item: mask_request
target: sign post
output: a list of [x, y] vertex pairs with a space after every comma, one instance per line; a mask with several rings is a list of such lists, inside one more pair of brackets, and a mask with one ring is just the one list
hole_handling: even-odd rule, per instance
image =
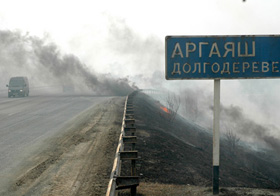
[[165, 41], [165, 55], [166, 61], [165, 72], [167, 80], [205, 79], [214, 79], [214, 109], [213, 132], [213, 194], [219, 194], [219, 176], [220, 154], [220, 83], [220, 79], [241, 79], [274, 78], [280, 78], [280, 58], [279, 54], [280, 50], [280, 36], [276, 35], [258, 36], [251, 35], [247, 36], [166, 36]]
[[212, 181], [213, 185], [213, 194], [219, 194], [219, 170], [220, 150], [220, 79], [215, 79], [214, 82], [214, 110], [213, 129], [213, 177]]

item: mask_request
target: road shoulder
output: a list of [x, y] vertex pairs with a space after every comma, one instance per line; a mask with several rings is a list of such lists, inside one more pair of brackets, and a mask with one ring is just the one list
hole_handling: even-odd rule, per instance
[[118, 138], [120, 131], [124, 98], [112, 98], [87, 110], [68, 123], [67, 131], [60, 135], [46, 141], [44, 146], [32, 157], [28, 160], [25, 166], [18, 175], [17, 179], [10, 187], [6, 195], [68, 195], [104, 195], [106, 191]]

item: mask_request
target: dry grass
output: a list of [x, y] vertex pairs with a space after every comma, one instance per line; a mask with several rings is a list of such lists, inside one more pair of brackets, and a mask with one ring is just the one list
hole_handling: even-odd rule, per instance
[[[165, 184], [151, 183], [141, 182], [139, 187], [137, 189], [137, 195], [140, 196], [212, 196], [212, 188], [210, 187], [204, 187], [189, 185], [183, 185]], [[243, 188], [233, 187], [231, 188], [220, 188], [220, 196], [278, 196], [280, 195], [280, 191], [278, 190], [263, 189]], [[119, 196], [129, 196], [130, 194], [129, 190], [124, 190], [119, 193]]]
[[[139, 187], [137, 189], [137, 195], [140, 196], [178, 196], [182, 195], [187, 196], [199, 196], [203, 195], [207, 196], [207, 195], [211, 196], [211, 189], [207, 187], [200, 187], [189, 185], [181, 185], [167, 184], [149, 183], [141, 182]], [[118, 195], [122, 196], [126, 196], [130, 195], [128, 190], [124, 191], [123, 191]]]

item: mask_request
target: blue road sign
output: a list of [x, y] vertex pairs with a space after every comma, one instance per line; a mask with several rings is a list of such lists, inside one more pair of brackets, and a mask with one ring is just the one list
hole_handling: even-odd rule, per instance
[[250, 35], [248, 36], [166, 36], [165, 41], [166, 73], [166, 79], [170, 80], [189, 79], [235, 79], [258, 78], [280, 78], [280, 35], [256, 36]]

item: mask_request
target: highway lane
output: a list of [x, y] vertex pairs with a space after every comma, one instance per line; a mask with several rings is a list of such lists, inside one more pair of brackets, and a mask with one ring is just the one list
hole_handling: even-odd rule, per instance
[[108, 97], [78, 96], [80, 95], [70, 96], [63, 95], [57, 96], [45, 95], [39, 95], [21, 98], [9, 98], [5, 95], [0, 95], [0, 190], [4, 189], [8, 182], [13, 180], [13, 175], [22, 165], [26, 164], [25, 160], [37, 150], [46, 139], [53, 137], [62, 132], [67, 124], [85, 110], [93, 106], [111, 98]]

